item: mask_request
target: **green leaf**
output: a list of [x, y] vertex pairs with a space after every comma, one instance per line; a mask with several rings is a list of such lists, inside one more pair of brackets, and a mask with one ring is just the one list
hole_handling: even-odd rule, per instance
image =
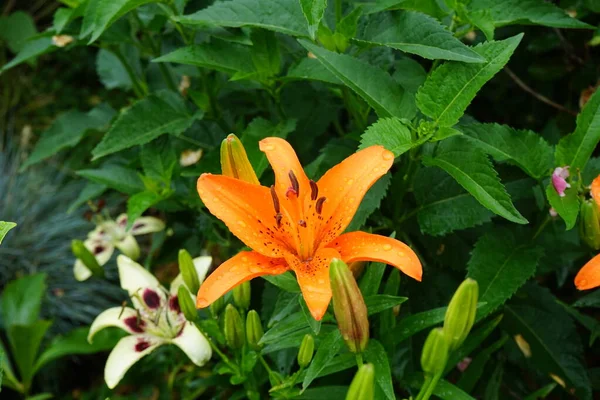
[[136, 171], [131, 169], [116, 165], [104, 165], [98, 169], [89, 169], [77, 171], [77, 174], [93, 182], [115, 189], [120, 192], [128, 194], [134, 194], [142, 191], [145, 189], [141, 179]]
[[79, 207], [87, 202], [96, 198], [106, 191], [107, 187], [106, 185], [96, 183], [92, 182], [87, 182], [85, 187], [80, 191], [79, 195], [75, 201], [68, 207], [67, 213], [71, 213]]
[[471, 147], [462, 136], [455, 136], [441, 142], [434, 157], [424, 157], [423, 161], [426, 166], [436, 166], [442, 168], [477, 199], [480, 203], [493, 212], [513, 222], [523, 224], [528, 222], [516, 209], [487, 156], [481, 150]]
[[128, 199], [127, 204], [127, 209], [128, 223], [127, 228], [131, 227], [136, 219], [142, 216], [145, 211], [162, 200], [167, 198], [154, 192], [147, 191], [143, 191], [135, 194]]
[[53, 43], [51, 37], [37, 37], [27, 41], [20, 52], [10, 61], [0, 68], [0, 74], [22, 63], [33, 59], [43, 54], [52, 52], [58, 49]]
[[[279, 42], [274, 32], [262, 29], [254, 29], [251, 33], [252, 46], [251, 57], [252, 62], [256, 71], [255, 73], [248, 76], [261, 81], [268, 81], [268, 79], [279, 74], [281, 67], [281, 56], [279, 48]], [[239, 72], [231, 79], [236, 79], [241, 75]]]
[[25, 45], [28, 39], [37, 34], [37, 30], [33, 18], [28, 13], [21, 11], [16, 11], [7, 16], [0, 16], [0, 40], [4, 41], [12, 52], [13, 53], [19, 53]]
[[99, 38], [106, 29], [122, 16], [142, 5], [159, 1], [157, 0], [113, 0], [109, 1], [99, 0], [90, 0], [84, 14], [80, 39], [90, 36], [89, 45]]
[[467, 107], [484, 84], [503, 68], [522, 39], [523, 33], [504, 40], [488, 42], [476, 46], [473, 50], [485, 58], [486, 62], [478, 64], [467, 64], [456, 62], [448, 62], [434, 70], [425, 83], [416, 94], [417, 105], [423, 114], [429, 116], [438, 124], [443, 127], [450, 127], [457, 123]]
[[102, 157], [133, 146], [147, 143], [164, 134], [179, 134], [189, 128], [194, 121], [202, 117], [202, 112], [191, 115], [187, 109], [184, 100], [176, 94], [169, 92], [161, 92], [138, 101], [123, 111], [121, 113], [103, 139], [92, 151], [95, 160]]
[[47, 287], [45, 282], [46, 274], [42, 273], [26, 276], [15, 280], [6, 285], [2, 294], [1, 308], [4, 326], [8, 328], [13, 325], [32, 325], [36, 323], [39, 318], [42, 300]]
[[306, 390], [298, 396], [293, 398], [300, 400], [320, 400], [324, 399], [333, 400], [345, 400], [348, 389], [348, 386], [322, 386], [320, 387], [310, 388]]
[[505, 0], [501, 1], [491, 0], [472, 0], [469, 5], [469, 9], [473, 11], [484, 10], [488, 10], [491, 14], [496, 27], [514, 24], [527, 24], [540, 25], [558, 28], [581, 28], [594, 29], [594, 27], [569, 16], [566, 12], [553, 4], [542, 0]]
[[[443, 400], [476, 400], [461, 389], [454, 385], [443, 379], [440, 379], [434, 389], [432, 393], [436, 396]], [[410, 386], [416, 389], [420, 389], [424, 382], [423, 374], [419, 373], [412, 376], [411, 377], [408, 382]]]
[[418, 89], [425, 81], [427, 77], [427, 74], [423, 66], [416, 61], [408, 57], [404, 57], [396, 60], [394, 65], [395, 71], [392, 77], [397, 82], [404, 88], [411, 93], [417, 93]]
[[550, 182], [546, 188], [546, 195], [550, 205], [564, 221], [566, 225], [566, 229], [569, 230], [575, 226], [580, 208], [580, 199], [577, 193], [577, 188], [569, 188], [565, 190], [565, 196], [561, 197]]
[[299, 293], [300, 289], [296, 279], [292, 273], [289, 271], [279, 275], [266, 275], [261, 277], [266, 280], [272, 284], [285, 290], [289, 292], [295, 293]]
[[306, 21], [298, 0], [238, 0], [226, 2], [218, 2], [193, 14], [174, 18], [185, 25], [195, 25], [231, 27], [249, 27], [262, 28], [275, 31], [294, 36], [308, 36]]
[[375, 380], [378, 386], [382, 391], [387, 399], [394, 400], [396, 399], [393, 386], [390, 365], [386, 352], [382, 344], [375, 339], [370, 339], [364, 354], [366, 361], [373, 364], [375, 371]]
[[572, 305], [575, 307], [589, 307], [600, 308], [600, 289], [598, 289], [593, 292], [586, 295], [576, 300]]
[[86, 113], [75, 110], [72, 110], [58, 117], [49, 128], [42, 135], [28, 159], [22, 165], [21, 170], [48, 158], [62, 150], [77, 145], [89, 130], [101, 130], [108, 125], [115, 114], [114, 110], [107, 105], [103, 104]]
[[348, 55], [335, 53], [313, 44], [305, 40], [299, 40], [300, 44], [315, 55], [324, 66], [347, 86], [360, 96], [375, 110], [380, 117], [394, 117], [410, 119], [416, 114], [413, 96], [398, 85], [388, 73], [379, 68], [366, 63]]
[[0, 245], [7, 233], [17, 225], [16, 223], [10, 222], [0, 221]]
[[320, 22], [324, 15], [325, 11], [327, 7], [327, 0], [299, 0], [301, 5], [302, 11], [307, 21], [308, 25], [308, 31], [310, 36], [314, 41], [316, 32]]
[[481, 63], [487, 61], [482, 56], [464, 44], [434, 18], [418, 12], [408, 11], [393, 11], [385, 13], [374, 14], [370, 16], [362, 31], [358, 34], [357, 39], [364, 42], [391, 47], [409, 53], [415, 54], [428, 59], [438, 59], [451, 60], [472, 63]]
[[507, 229], [496, 229], [486, 234], [477, 241], [468, 264], [468, 277], [477, 281], [479, 285], [479, 301], [487, 303], [478, 312], [478, 319], [483, 318], [511, 298], [513, 294], [531, 278], [535, 273], [538, 262], [542, 255], [542, 249], [528, 244], [526, 240], [517, 237]]
[[577, 118], [577, 127], [573, 133], [561, 139], [556, 148], [555, 157], [558, 166], [569, 166], [574, 174], [578, 170], [583, 170], [600, 140], [600, 92], [596, 91], [588, 101]]
[[322, 340], [317, 349], [314, 357], [306, 372], [306, 375], [302, 384], [302, 388], [305, 389], [312, 383], [312, 381], [318, 377], [320, 372], [329, 364], [341, 348], [343, 344], [343, 340], [339, 329], [335, 329], [325, 336]]
[[238, 72], [251, 73], [255, 71], [253, 64], [248, 62], [251, 58], [251, 47], [231, 42], [216, 39], [212, 39], [210, 43], [206, 43], [178, 48], [172, 52], [152, 60], [154, 62], [169, 62], [197, 66], [224, 72], [232, 75]]
[[[267, 345], [280, 341], [289, 336], [297, 334], [298, 332], [306, 329], [310, 329], [306, 323], [304, 313], [300, 311], [289, 315], [285, 318], [277, 323], [271, 328], [267, 330], [259, 342], [260, 344]], [[295, 346], [299, 346], [300, 342], [297, 342]]]
[[367, 192], [359, 206], [351, 222], [346, 229], [346, 232], [349, 232], [358, 230], [364, 225], [371, 214], [380, 207], [381, 202], [386, 195], [391, 181], [391, 174], [388, 173], [379, 179]]
[[[119, 88], [125, 90], [130, 90], [134, 84], [126, 68], [119, 58], [112, 52], [106, 49], [100, 49], [96, 58], [96, 70], [100, 80], [106, 89], [114, 89]], [[139, 57], [139, 53], [136, 48], [131, 47], [124, 57], [131, 58], [131, 56]]]
[[365, 297], [364, 300], [367, 307], [368, 312], [368, 316], [377, 314], [385, 310], [392, 308], [401, 304], [405, 302], [409, 298], [391, 295], [382, 294], [380, 295], [373, 295]]
[[380, 118], [374, 124], [370, 125], [367, 129], [361, 136], [361, 143], [358, 149], [363, 149], [373, 145], [381, 145], [393, 152], [395, 157], [397, 157], [414, 147], [418, 143], [413, 141], [409, 128], [397, 118]]
[[323, 321], [318, 321], [314, 319], [303, 297], [304, 296], [298, 296], [298, 301], [307, 324], [311, 329], [314, 335], [318, 335], [321, 329], [321, 322]]
[[524, 130], [516, 130], [505, 125], [493, 124], [486, 124], [474, 123], [476, 124], [462, 125], [458, 128], [474, 144], [489, 154], [497, 161], [508, 161], [513, 163], [519, 167], [529, 175], [535, 178], [539, 178], [547, 176], [553, 165], [553, 156], [552, 147], [539, 135], [532, 131]]
[[426, 329], [441, 323], [444, 319], [447, 307], [441, 307], [418, 313], [411, 315], [400, 320], [394, 331], [394, 335], [395, 343], [397, 344], [419, 332]]
[[26, 325], [16, 324], [11, 324], [7, 330], [7, 334], [14, 358], [20, 374], [21, 380], [26, 388], [29, 388], [35, 372], [34, 364], [42, 341], [48, 329], [52, 325], [52, 321], [36, 320], [34, 323]]
[[340, 80], [321, 63], [317, 60], [309, 57], [306, 57], [301, 59], [299, 63], [290, 68], [286, 76], [286, 79], [309, 80], [314, 80], [339, 85], [344, 83]]
[[372, 263], [366, 267], [366, 270], [362, 277], [360, 281], [359, 287], [362, 293], [365, 298], [375, 295], [378, 293], [382, 278], [385, 271], [386, 264], [382, 263]]
[[145, 176], [164, 184], [167, 189], [170, 185], [171, 179], [175, 168], [177, 164], [177, 158], [168, 140], [158, 139], [143, 146], [140, 155], [140, 159]]

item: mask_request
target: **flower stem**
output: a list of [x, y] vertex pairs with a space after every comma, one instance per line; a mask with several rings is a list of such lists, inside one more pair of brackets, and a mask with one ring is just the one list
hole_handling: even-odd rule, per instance
[[442, 375], [437, 375], [432, 377], [427, 376], [422, 386], [420, 391], [415, 400], [428, 400], [432, 394], [438, 382]]
[[356, 362], [358, 367], [360, 368], [363, 364], [363, 358], [361, 353], [356, 353]]

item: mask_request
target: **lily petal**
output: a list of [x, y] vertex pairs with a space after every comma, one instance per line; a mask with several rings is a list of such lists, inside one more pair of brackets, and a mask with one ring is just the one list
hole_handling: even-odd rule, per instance
[[222, 264], [211, 274], [206, 279], [199, 289], [196, 303], [198, 308], [203, 308], [208, 306], [236, 286], [244, 282], [259, 276], [268, 275], [277, 275], [287, 271], [287, 264], [284, 259], [277, 259], [266, 257], [256, 252], [242, 252], [238, 254]]
[[591, 193], [592, 197], [598, 206], [599, 208], [600, 206], [600, 175], [599, 175], [592, 181], [591, 188]]
[[135, 220], [131, 228], [130, 233], [135, 236], [140, 235], [157, 232], [164, 230], [166, 225], [161, 219], [153, 217], [141, 217]]
[[81, 282], [86, 280], [90, 278], [92, 276], [92, 272], [81, 260], [77, 259], [76, 260], [73, 267], [73, 273], [76, 280]]
[[594, 288], [600, 286], [600, 255], [597, 255], [582, 267], [578, 273], [575, 278], [575, 284], [578, 290], [586, 290]]
[[140, 249], [138, 244], [136, 240], [133, 235], [127, 234], [124, 238], [114, 244], [120, 251], [128, 257], [135, 260], [139, 258], [140, 254]]
[[193, 363], [199, 366], [203, 365], [212, 357], [212, 351], [209, 342], [196, 326], [191, 323], [186, 322], [181, 333], [174, 339], [171, 342], [183, 350]]
[[160, 284], [156, 278], [151, 273], [136, 262], [124, 255], [119, 255], [117, 258], [117, 263], [121, 287], [131, 295], [135, 294], [140, 288], [151, 288], [157, 290], [160, 288]]
[[136, 310], [129, 307], [114, 307], [106, 310], [99, 314], [93, 322], [90, 328], [87, 339], [89, 343], [92, 343], [94, 335], [101, 330], [108, 327], [118, 327], [132, 334], [139, 333], [142, 331], [141, 322], [137, 320], [138, 316]]
[[[199, 281], [199, 283], [202, 284], [212, 264], [212, 256], [200, 256], [192, 259]], [[176, 295], [180, 286], [184, 283], [182, 276], [180, 272], [174, 279], [171, 283], [170, 288], [170, 292], [172, 295]]]
[[117, 344], [111, 352], [106, 362], [104, 375], [107, 386], [112, 389], [118, 384], [130, 367], [143, 357], [151, 352], [159, 346], [165, 343], [165, 341], [149, 335], [133, 335], [121, 338]]
[[231, 232], [249, 247], [266, 256], [279, 258], [283, 256], [283, 252], [287, 251], [289, 240], [289, 233], [286, 233], [287, 221], [283, 220], [278, 228], [273, 201], [269, 189], [264, 187], [221, 175], [204, 174], [198, 179], [197, 186], [198, 193], [210, 212], [225, 223]]
[[326, 311], [332, 296], [329, 273], [329, 265], [333, 258], [340, 258], [340, 254], [335, 249], [329, 248], [322, 248], [317, 251], [312, 260], [308, 262], [304, 262], [292, 255], [286, 257], [290, 267], [295, 273], [305, 301], [312, 315], [315, 320], [321, 320]]
[[[114, 251], [114, 246], [110, 243], [102, 239], [98, 235], [85, 240], [84, 245], [94, 256], [100, 266], [101, 266], [107, 263], [111, 257]], [[92, 274], [92, 272], [81, 260], [77, 259], [74, 264], [73, 271], [75, 279], [79, 281], [84, 281], [90, 278]]]
[[381, 146], [371, 146], [350, 156], [339, 164], [333, 167], [318, 181], [319, 195], [326, 198], [323, 204], [321, 216], [323, 221], [316, 231], [317, 241], [326, 244], [342, 233], [351, 221], [362, 199], [370, 187], [391, 168], [394, 158], [393, 153]]
[[351, 263], [357, 261], [369, 261], [382, 262], [393, 266], [399, 269], [407, 275], [421, 282], [422, 274], [422, 266], [418, 257], [410, 247], [403, 243], [395, 239], [383, 236], [357, 231], [343, 234], [330, 243], [328, 246], [337, 250], [340, 254], [343, 261], [347, 263]]

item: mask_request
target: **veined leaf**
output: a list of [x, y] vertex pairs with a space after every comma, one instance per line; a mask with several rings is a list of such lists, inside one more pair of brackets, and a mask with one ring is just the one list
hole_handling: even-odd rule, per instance
[[0, 74], [22, 63], [32, 59], [38, 56], [52, 52], [58, 49], [53, 43], [51, 37], [37, 37], [27, 41], [20, 52], [10, 61], [0, 68]]
[[394, 117], [410, 119], [415, 115], [416, 111], [413, 96], [399, 86], [387, 72], [348, 55], [334, 53], [305, 40], [298, 40], [304, 47], [315, 55], [324, 66], [347, 86], [360, 96], [375, 110], [380, 117]]
[[390, 400], [395, 400], [396, 398], [394, 393], [390, 365], [386, 351], [381, 343], [375, 339], [371, 339], [369, 342], [364, 354], [367, 362], [372, 363], [375, 370], [375, 380], [379, 388], [384, 393], [386, 398]]
[[77, 174], [93, 182], [107, 186], [121, 192], [129, 194], [134, 194], [142, 191], [145, 189], [142, 181], [136, 171], [131, 169], [116, 165], [105, 165], [98, 169], [89, 169], [77, 171]]
[[193, 14], [177, 17], [176, 20], [187, 25], [201, 25], [231, 27], [242, 27], [247, 26], [267, 29], [295, 36], [308, 36], [306, 21], [302, 9], [298, 0], [234, 0], [236, 1], [218, 2]]
[[426, 80], [427, 74], [423, 66], [411, 58], [407, 57], [404, 57], [395, 61], [394, 65], [395, 71], [392, 76], [396, 82], [397, 82], [408, 91], [413, 94], [417, 92], [419, 88]]
[[142, 216], [145, 211], [165, 198], [157, 193], [149, 191], [144, 191], [135, 194], [128, 199], [127, 204], [127, 212], [128, 220], [127, 229], [129, 229], [133, 224], [135, 220]]
[[551, 3], [543, 0], [504, 0], [500, 1], [492, 0], [472, 0], [469, 4], [469, 9], [473, 11], [484, 10], [489, 10], [493, 19], [495, 26], [502, 26], [514, 24], [527, 24], [540, 25], [561, 28], [580, 28], [595, 29], [590, 25], [571, 17], [563, 10]]
[[308, 23], [308, 31], [311, 38], [315, 40], [315, 35], [318, 28], [320, 22], [324, 15], [325, 11], [327, 7], [327, 0], [299, 0], [302, 8], [302, 11]]
[[133, 146], [147, 143], [164, 134], [179, 134], [189, 128], [194, 121], [202, 117], [200, 110], [196, 114], [192, 114], [187, 110], [184, 100], [176, 94], [168, 92], [158, 94], [152, 95], [137, 102], [122, 112], [99, 144], [93, 149], [92, 154], [96, 159]]
[[468, 277], [477, 281], [479, 285], [479, 300], [487, 304], [478, 311], [478, 319], [481, 319], [504, 303], [530, 278], [534, 275], [537, 264], [542, 255], [542, 249], [525, 243], [514, 236], [512, 232], [504, 229], [498, 229], [488, 233], [477, 241], [468, 264]]
[[575, 131], [571, 134], [561, 139], [556, 148], [555, 157], [558, 166], [569, 166], [574, 174], [578, 170], [583, 170], [592, 154], [600, 139], [600, 92], [596, 91], [586, 104], [582, 111], [577, 118], [577, 126]]
[[391, 174], [388, 173], [379, 179], [367, 192], [357, 210], [352, 220], [346, 229], [346, 232], [349, 232], [359, 230], [366, 222], [368, 218], [375, 210], [379, 208], [382, 200], [386, 196], [391, 179]]
[[516, 209], [487, 156], [481, 150], [472, 148], [465, 139], [460, 136], [455, 136], [441, 142], [434, 157], [426, 157], [422, 160], [426, 166], [437, 166], [443, 169], [476, 198], [480, 203], [493, 212], [513, 222], [524, 224], [528, 222]]
[[[475, 398], [456, 386], [443, 379], [440, 379], [433, 390], [433, 394], [443, 400], [475, 400]], [[414, 375], [413, 375], [409, 381], [409, 385], [414, 388], [417, 389], [421, 388], [424, 382], [423, 374], [419, 373]]]
[[302, 388], [306, 389], [314, 379], [318, 377], [320, 373], [332, 360], [338, 352], [343, 344], [343, 340], [339, 329], [335, 329], [325, 336], [319, 345], [313, 359], [306, 372], [306, 375], [302, 384]]
[[86, 113], [75, 110], [72, 110], [58, 117], [49, 128], [42, 135], [28, 159], [21, 165], [21, 170], [52, 156], [62, 150], [77, 145], [89, 130], [99, 130], [108, 125], [115, 114], [114, 110], [109, 106], [105, 105], [101, 105]]
[[513, 163], [518, 166], [529, 175], [535, 178], [540, 178], [547, 175], [553, 166], [553, 160], [552, 147], [539, 135], [534, 132], [526, 130], [519, 131], [505, 125], [493, 124], [486, 124], [474, 123], [476, 124], [462, 125], [458, 129], [464, 133], [471, 142], [492, 156], [497, 161], [508, 161]]
[[10, 222], [0, 221], [0, 244], [1, 244], [4, 238], [9, 231], [14, 228], [17, 224], [13, 222]]
[[396, 158], [419, 143], [413, 142], [410, 129], [397, 118], [381, 118], [376, 122], [368, 127], [366, 131], [361, 135], [361, 143], [359, 147], [361, 149], [374, 145], [381, 145], [393, 152]]
[[569, 188], [565, 190], [565, 196], [561, 197], [550, 182], [546, 189], [546, 196], [550, 205], [559, 215], [565, 222], [567, 231], [568, 230], [572, 229], [575, 225], [580, 209], [580, 199], [577, 193], [577, 188]]
[[391, 12], [374, 14], [370, 16], [362, 31], [358, 34], [357, 39], [364, 42], [391, 47], [409, 53], [415, 54], [428, 59], [438, 59], [451, 60], [472, 63], [481, 63], [486, 61], [484, 57], [471, 49], [456, 38], [441, 24], [435, 19], [422, 13], [410, 11], [393, 11]]
[[377, 294], [365, 297], [364, 296], [364, 300], [368, 310], [368, 315], [374, 315], [399, 305], [405, 302], [409, 298], [392, 295], [384, 294]]
[[434, 70], [416, 95], [417, 105], [424, 114], [430, 117], [438, 124], [443, 127], [450, 127], [457, 123], [467, 107], [484, 84], [503, 68], [522, 39], [523, 33], [504, 40], [488, 42], [476, 46], [472, 49], [485, 58], [486, 62], [478, 64], [467, 64], [455, 62], [448, 62]]
[[339, 85], [343, 85], [343, 82], [327, 69], [322, 63], [315, 59], [309, 57], [305, 57], [297, 64], [290, 68], [286, 76], [286, 79], [313, 80]]

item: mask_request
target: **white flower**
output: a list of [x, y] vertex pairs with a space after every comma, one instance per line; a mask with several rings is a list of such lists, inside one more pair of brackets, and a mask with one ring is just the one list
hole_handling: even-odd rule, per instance
[[[108, 309], [101, 313], [91, 325], [88, 337], [90, 344], [97, 332], [107, 327], [119, 327], [131, 334], [121, 339], [110, 353], [105, 366], [104, 378], [109, 388], [114, 388], [133, 364], [163, 344], [174, 344], [181, 348], [194, 364], [202, 366], [211, 358], [212, 352], [209, 342], [194, 324], [187, 322], [179, 307], [176, 290], [184, 283], [181, 274], [174, 279], [168, 292], [152, 274], [137, 263], [124, 255], [119, 255], [117, 259], [121, 287], [129, 293], [134, 307], [116, 307]], [[202, 256], [193, 260], [201, 283], [203, 281], [212, 261], [211, 256]]]
[[[140, 256], [140, 250], [138, 244], [134, 236], [157, 232], [165, 229], [165, 225], [163, 221], [157, 218], [151, 217], [143, 217], [136, 219], [132, 225], [131, 229], [127, 232], [127, 214], [121, 214], [115, 221], [109, 220], [100, 223], [93, 231], [88, 234], [88, 238], [84, 242], [85, 247], [94, 255], [101, 266], [108, 262], [114, 251], [115, 247], [119, 249], [122, 253], [135, 260]], [[75, 278], [79, 281], [84, 281], [90, 277], [92, 273], [82, 261], [78, 259], [75, 262], [73, 270]]]

